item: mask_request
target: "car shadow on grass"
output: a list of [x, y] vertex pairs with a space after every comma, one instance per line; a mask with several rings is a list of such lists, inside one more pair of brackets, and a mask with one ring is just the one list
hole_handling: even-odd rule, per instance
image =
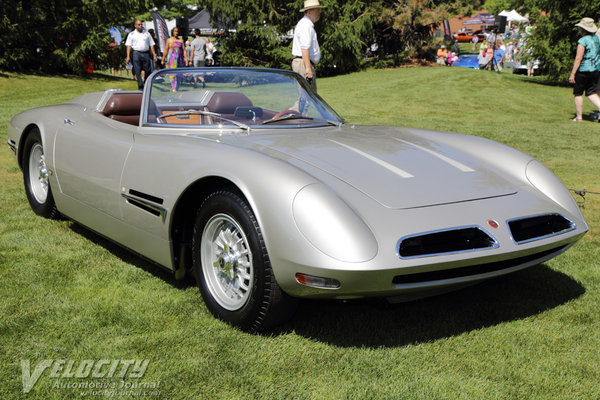
[[385, 300], [321, 301], [301, 301], [294, 317], [285, 325], [281, 327], [278, 333], [294, 332], [299, 335], [342, 347], [395, 347], [438, 340], [471, 331], [533, 316], [559, 306], [584, 294], [586, 289], [579, 283], [565, 274], [553, 270], [542, 264], [447, 294], [415, 301], [397, 304], [389, 304]]
[[137, 267], [179, 289], [186, 289], [196, 285], [193, 277], [187, 276], [181, 280], [177, 280], [172, 272], [145, 258], [129, 250], [75, 222], [71, 222], [70, 227], [72, 231], [82, 236], [96, 244], [104, 248], [124, 262]]
[[[499, 324], [529, 317], [559, 306], [584, 294], [585, 288], [567, 275], [549, 268], [542, 264], [450, 293], [411, 302], [392, 304], [383, 299], [364, 299], [347, 301], [321, 300], [301, 300], [295, 313], [287, 323], [263, 334], [269, 336], [293, 333], [309, 338], [342, 347], [395, 347], [432, 341]], [[123, 261], [145, 271], [178, 289], [186, 289], [196, 285], [193, 277], [189, 276], [182, 280], [176, 280], [174, 274], [76, 223], [71, 223], [71, 229], [76, 233], [101, 246]]]

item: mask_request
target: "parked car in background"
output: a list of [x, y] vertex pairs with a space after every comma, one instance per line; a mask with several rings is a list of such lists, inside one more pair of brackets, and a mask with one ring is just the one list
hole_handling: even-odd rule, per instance
[[477, 69], [479, 68], [478, 59], [478, 55], [476, 54], [466, 54], [459, 56], [458, 60], [454, 62], [452, 66], [457, 67], [463, 67]]
[[[527, 74], [527, 63], [522, 63], [519, 61], [514, 61], [512, 65], [512, 72], [516, 74]], [[539, 69], [539, 60], [534, 60], [533, 65], [534, 74], [537, 75], [536, 71]]]
[[470, 42], [476, 34], [477, 37], [478, 35], [479, 40], [483, 40], [487, 37], [484, 31], [479, 30], [477, 31], [466, 31], [458, 32], [454, 34], [454, 38], [459, 42]]

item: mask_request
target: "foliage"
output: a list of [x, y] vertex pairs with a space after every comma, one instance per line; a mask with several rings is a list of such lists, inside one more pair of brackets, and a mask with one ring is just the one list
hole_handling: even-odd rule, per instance
[[382, 0], [379, 6], [378, 13], [378, 21], [375, 31], [375, 36], [380, 46], [380, 53], [384, 56], [392, 55], [401, 53], [411, 58], [424, 59], [433, 59], [435, 55], [435, 49], [432, 40], [432, 34], [442, 20], [448, 19], [457, 14], [469, 14], [480, 5], [481, 1], [457, 1], [415, 0]]
[[[166, 19], [182, 16], [190, 17], [205, 6], [210, 10], [214, 25], [236, 30], [221, 39], [221, 48], [224, 52], [223, 62], [228, 64], [276, 67], [287, 67], [291, 58], [289, 33], [302, 15], [303, 0], [248, 1], [244, 0], [206, 0], [199, 2], [192, 0], [60, 0], [48, 3], [43, 0], [8, 0], [0, 15], [0, 68], [11, 70], [37, 70], [81, 73], [84, 59], [105, 65], [115, 65], [113, 49], [106, 49], [110, 41], [107, 31], [110, 26], [129, 25], [135, 16], [146, 21], [150, 19], [150, 10], [157, 8]], [[438, 23], [456, 13], [465, 13], [479, 5], [481, 1], [454, 0], [450, 2], [439, 0], [379, 0], [372, 2], [361, 0], [322, 0], [325, 11], [316, 26], [322, 51], [322, 61], [317, 67], [319, 76], [357, 71], [370, 44], [380, 44], [379, 56], [397, 66], [405, 57], [432, 58], [432, 31]]]
[[230, 36], [220, 44], [222, 52], [221, 61], [222, 65], [251, 66], [262, 66], [276, 68], [289, 68], [289, 49], [287, 45], [288, 39], [280, 35], [275, 28], [271, 26], [253, 25], [240, 25], [236, 33]]
[[[377, 54], [382, 60], [375, 60], [375, 64], [398, 65], [407, 57], [433, 59], [432, 32], [443, 19], [458, 13], [467, 13], [482, 2], [478, 1], [402, 0], [404, 1], [380, 0], [376, 2], [332, 0], [322, 0], [325, 10], [316, 26], [322, 54], [321, 61], [317, 67], [319, 75], [325, 76], [356, 71], [361, 67], [364, 54], [372, 43], [378, 43], [380, 49]], [[209, 5], [214, 15], [228, 15], [229, 21], [218, 21], [238, 30], [223, 41], [225, 60], [236, 65], [250, 65], [273, 66], [288, 65], [291, 58], [289, 33], [301, 17], [302, 1], [289, 1], [249, 2], [234, 0], [227, 2], [212, 0]], [[269, 32], [263, 34], [249, 26], [264, 26]], [[254, 48], [257, 42], [263, 54], [257, 58]], [[272, 29], [280, 35], [275, 41]]]
[[[206, 7], [207, 1], [191, 0], [169, 0], [165, 6], [161, 7], [156, 10], [167, 20], [183, 17], [191, 18], [192, 17], [201, 10]], [[148, 21], [152, 19], [151, 14], [154, 9], [147, 9], [142, 13], [136, 15], [136, 18], [144, 21]]]
[[[249, 2], [236, 0], [225, 2], [214, 0], [210, 6], [212, 15], [217, 16], [214, 22], [237, 31], [224, 38], [222, 42], [224, 53], [223, 62], [235, 65], [247, 65], [288, 68], [291, 60], [291, 35], [289, 34], [303, 14], [299, 11], [303, 4], [300, 0], [293, 3], [287, 1]], [[322, 56], [321, 61], [317, 67], [319, 76], [356, 71], [359, 67], [362, 51], [365, 47], [364, 38], [371, 29], [373, 18], [373, 9], [362, 1], [325, 0], [321, 2], [326, 8], [315, 28], [318, 33]], [[219, 15], [228, 15], [227, 19], [219, 19]]]
[[32, 70], [83, 73], [83, 60], [95, 61], [106, 52], [106, 47], [110, 41], [108, 28], [122, 23], [129, 24], [133, 22], [131, 16], [160, 2], [147, 0], [59, 0], [49, 2], [45, 0], [5, 0], [0, 11], [0, 68], [7, 70]]
[[535, 0], [538, 8], [546, 12], [534, 14], [536, 27], [529, 41], [529, 45], [535, 58], [539, 60], [541, 65], [548, 75], [549, 79], [566, 82], [571, 71], [576, 50], [579, 31], [574, 25], [579, 22], [582, 17], [590, 17], [597, 20], [600, 15], [600, 5], [597, 1], [589, 0], [578, 1], [572, 0]]
[[322, 51], [322, 57], [318, 67], [319, 74], [327, 76], [351, 72], [359, 69], [362, 56], [368, 47], [366, 39], [373, 30], [375, 19], [375, 9], [364, 2], [353, 0], [355, 1], [339, 1], [337, 5], [331, 5], [322, 16], [323, 22], [319, 22]]
[[[220, 43], [225, 64], [262, 66], [287, 68], [291, 58], [289, 34], [301, 16], [302, 0], [249, 1], [245, 0], [134, 0], [61, 0], [50, 2], [43, 0], [6, 0], [0, 11], [0, 68], [7, 70], [49, 71], [83, 73], [84, 59], [105, 65], [116, 65], [114, 50], [106, 48], [110, 40], [107, 32], [110, 26], [129, 25], [135, 16], [150, 20], [149, 10], [157, 8], [167, 19], [183, 15], [189, 17], [204, 7], [210, 9], [213, 23], [236, 31], [223, 37]], [[458, 14], [468, 15], [484, 6], [493, 12], [515, 8], [523, 13], [530, 12], [530, 19], [538, 26], [529, 41], [533, 56], [538, 59], [551, 79], [565, 80], [570, 70], [576, 46], [577, 31], [573, 26], [582, 16], [600, 17], [600, 3], [590, 0], [526, 0], [522, 2], [515, 0], [378, 0], [371, 2], [360, 0], [322, 0], [325, 11], [316, 27], [322, 52], [322, 60], [317, 67], [319, 75], [324, 76], [356, 71], [365, 65], [364, 56], [371, 44], [378, 43], [378, 48], [374, 58], [369, 59], [368, 65], [393, 66], [403, 63], [408, 58], [432, 60], [434, 56], [433, 32], [441, 21]]]
[[488, 10], [491, 13], [495, 15], [503, 11], [503, 10], [510, 11], [514, 9], [523, 14], [529, 13], [536, 10], [535, 1], [537, 0], [486, 0], [484, 4], [483, 3], [483, 8]]

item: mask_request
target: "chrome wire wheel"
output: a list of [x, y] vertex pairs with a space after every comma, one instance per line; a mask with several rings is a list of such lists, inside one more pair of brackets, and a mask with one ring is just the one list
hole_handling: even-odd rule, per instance
[[35, 143], [31, 149], [29, 157], [29, 181], [31, 192], [37, 202], [41, 204], [45, 203], [48, 196], [48, 190], [49, 186], [48, 181], [48, 172], [46, 166], [44, 154], [42, 145], [39, 143]]
[[203, 231], [200, 245], [203, 275], [206, 279], [206, 285], [211, 295], [220, 306], [229, 311], [235, 311], [241, 309], [247, 302], [251, 295], [254, 275], [254, 270], [249, 242], [243, 230], [237, 222], [229, 215], [220, 213], [213, 216], [207, 222]]

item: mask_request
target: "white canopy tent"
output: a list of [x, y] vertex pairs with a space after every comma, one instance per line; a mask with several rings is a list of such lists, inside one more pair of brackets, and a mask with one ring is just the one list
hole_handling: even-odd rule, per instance
[[511, 23], [515, 22], [516, 23], [525, 23], [529, 22], [528, 18], [525, 17], [520, 15], [517, 11], [513, 9], [512, 11], [508, 11], [504, 10], [497, 15], [508, 17], [507, 18], [507, 22]]

